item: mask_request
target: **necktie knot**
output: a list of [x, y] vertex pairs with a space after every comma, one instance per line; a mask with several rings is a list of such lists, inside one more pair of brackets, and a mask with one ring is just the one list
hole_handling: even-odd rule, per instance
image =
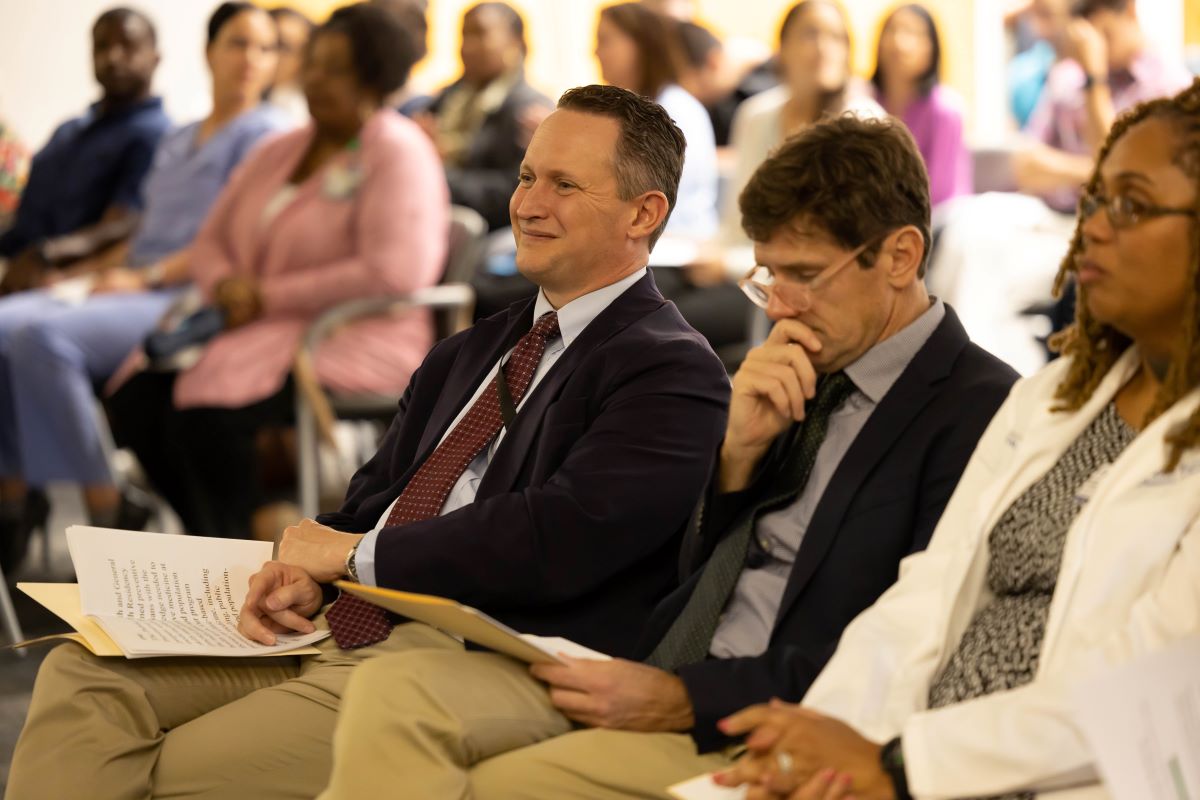
[[554, 310], [542, 315], [534, 324], [530, 332], [531, 335], [537, 336], [544, 341], [548, 341], [558, 336], [560, 332], [557, 314]]
[[827, 375], [819, 382], [812, 406], [812, 413], [821, 416], [827, 415], [836, 409], [854, 390], [854, 383], [842, 370]]

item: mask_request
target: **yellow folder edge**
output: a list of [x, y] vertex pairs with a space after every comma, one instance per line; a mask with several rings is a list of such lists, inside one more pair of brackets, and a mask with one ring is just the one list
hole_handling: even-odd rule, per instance
[[80, 643], [96, 656], [125, 656], [123, 652], [95, 621], [82, 613], [79, 586], [74, 583], [41, 583], [19, 582], [17, 588], [52, 612], [74, 629], [75, 633], [54, 634], [24, 641], [12, 646], [23, 647], [57, 638], [68, 639]]
[[[100, 625], [82, 612], [79, 585], [74, 583], [51, 583], [17, 582], [17, 588], [49, 610], [73, 628], [75, 632], [47, 635], [11, 644], [12, 648], [21, 648], [57, 639], [78, 642], [96, 656], [126, 657], [125, 653], [107, 634]], [[262, 657], [319, 654], [319, 650], [311, 645], [279, 653], [265, 653], [246, 657]]]
[[449, 599], [436, 596], [404, 592], [345, 581], [335, 581], [335, 585], [343, 591], [403, 616], [419, 621], [482, 646], [529, 663], [562, 663], [561, 659], [525, 639], [517, 632], [477, 610]]

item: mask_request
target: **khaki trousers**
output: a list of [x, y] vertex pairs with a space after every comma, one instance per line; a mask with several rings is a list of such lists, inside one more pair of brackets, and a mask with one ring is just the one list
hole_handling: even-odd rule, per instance
[[[5, 797], [11, 800], [48, 800], [52, 798], [94, 798], [98, 800], [145, 800], [149, 798], [210, 798], [259, 800], [313, 798], [328, 781], [331, 759], [330, 745], [341, 696], [352, 671], [366, 660], [415, 648], [463, 649], [459, 642], [421, 623], [398, 625], [384, 643], [344, 652], [329, 638], [320, 644], [321, 655], [269, 658], [159, 658], [136, 660], [96, 657], [75, 643], [62, 644], [49, 653], [37, 676], [29, 713], [17, 744]], [[313, 621], [323, 628], [324, 615]]]
[[504, 656], [463, 651], [425, 650], [406, 652], [375, 659], [358, 669], [346, 690], [334, 740], [334, 763], [330, 784], [319, 800], [339, 800], [389, 796], [438, 800], [535, 800], [634, 798], [668, 798], [666, 786], [732, 763], [724, 754], [698, 755], [689, 735], [572, 729], [572, 724], [551, 705], [544, 685], [530, 677], [527, 666]]

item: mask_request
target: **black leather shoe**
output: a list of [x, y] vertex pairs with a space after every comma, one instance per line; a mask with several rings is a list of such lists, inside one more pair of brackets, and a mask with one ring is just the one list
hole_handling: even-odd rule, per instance
[[134, 500], [126, 493], [122, 491], [120, 503], [114, 527], [123, 530], [144, 530], [153, 513], [153, 509]]
[[50, 507], [48, 499], [44, 492], [38, 489], [29, 489], [20, 513], [17, 517], [0, 520], [0, 566], [7, 576], [15, 573], [25, 559], [30, 538], [35, 530], [44, 530], [48, 518]]

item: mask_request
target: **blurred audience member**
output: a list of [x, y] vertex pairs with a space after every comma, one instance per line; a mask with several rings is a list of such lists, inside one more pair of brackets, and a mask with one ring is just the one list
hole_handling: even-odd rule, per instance
[[900, 6], [888, 16], [882, 27], [876, 58], [876, 67], [871, 79], [878, 102], [890, 114], [902, 120], [913, 134], [928, 171], [932, 201], [935, 206], [952, 197], [972, 193], [971, 159], [963, 140], [963, 122], [962, 101], [954, 91], [940, 84], [941, 46], [936, 25], [928, 10], [914, 3]]
[[103, 435], [97, 428], [93, 386], [109, 378], [124, 357], [153, 327], [179, 292], [173, 286], [186, 280], [189, 264], [188, 247], [233, 169], [262, 136], [284, 124], [280, 113], [260, 101], [276, 70], [277, 26], [266, 12], [247, 2], [225, 2], [216, 9], [208, 24], [206, 56], [212, 79], [212, 110], [209, 117], [171, 132], [162, 140], [144, 187], [145, 212], [129, 245], [109, 249], [122, 259], [114, 264], [96, 257], [70, 268], [77, 277], [46, 289], [15, 294], [0, 300], [0, 498], [0, 541], [6, 545], [0, 560], [7, 567], [18, 563], [32, 527], [42, 524], [48, 507], [41, 489], [52, 480], [82, 484], [91, 523], [105, 527], [142, 528], [148, 513], [122, 496], [110, 476]]
[[1090, 174], [1095, 153], [1108, 132], [1117, 113], [1141, 101], [1170, 94], [1188, 85], [1191, 78], [1183, 65], [1166, 60], [1150, 47], [1140, 26], [1133, 0], [1075, 0], [1063, 42], [1065, 59], [1051, 68], [1045, 90], [1026, 129], [1034, 143], [1017, 154], [1014, 165], [1018, 184], [1023, 191], [1043, 196], [1052, 207], [1067, 214], [1074, 209], [1079, 187]]
[[[1064, 39], [1069, 19], [1069, 0], [1026, 0], [1010, 14], [1008, 20], [1016, 38], [1018, 52], [1009, 63], [1007, 73], [1010, 110], [1018, 127], [1023, 129], [1027, 124], [1041, 96], [1049, 72], [1064, 47]], [[1021, 47], [1023, 35], [1031, 35], [1033, 40], [1028, 47]]]
[[659, 14], [681, 22], [694, 22], [697, 15], [698, 0], [641, 0], [642, 4]]
[[835, 116], [847, 111], [863, 117], [883, 116], [884, 112], [870, 96], [870, 90], [852, 77], [849, 25], [844, 9], [834, 0], [802, 0], [789, 9], [780, 26], [778, 61], [783, 80], [781, 85], [748, 100], [735, 118], [732, 143], [737, 155], [737, 164], [732, 187], [723, 200], [722, 225], [739, 242], [749, 242], [741, 231], [737, 199], [750, 177], [771, 152], [787, 138], [827, 116]]
[[943, 210], [944, 224], [928, 279], [931, 291], [956, 306], [972, 339], [1028, 376], [1046, 364], [1047, 352], [1041, 341], [1050, 331], [1051, 320], [1071, 313], [1054, 307], [1048, 288], [1072, 231], [1079, 186], [1089, 178], [1097, 149], [1107, 134], [1116, 113], [1140, 101], [1174, 92], [1191, 80], [1185, 70], [1154, 53], [1139, 26], [1133, 0], [1075, 0], [1062, 40], [1064, 59], [1052, 68], [1044, 93], [1028, 126], [1026, 141], [1012, 157], [1016, 183], [1026, 194], [991, 193], [960, 199]]
[[729, 143], [734, 115], [744, 100], [778, 84], [778, 79], [774, 65], [768, 57], [737, 58], [711, 31], [699, 24], [685, 21], [677, 24], [676, 29], [683, 61], [679, 84], [703, 103], [710, 116], [717, 146], [725, 148]]
[[60, 125], [44, 148], [37, 153], [12, 226], [0, 236], [0, 258], [9, 260], [0, 285], [0, 294], [36, 286], [49, 268], [88, 256], [126, 237], [133, 229], [142, 204], [140, 189], [160, 139], [170, 126], [160, 98], [150, 96], [152, 76], [159, 62], [155, 28], [146, 16], [129, 8], [116, 8], [102, 13], [92, 28], [94, 74], [104, 94], [84, 115]]
[[[398, 19], [402, 28], [410, 40], [410, 45], [413, 49], [414, 65], [426, 57], [428, 50], [428, 0], [369, 0], [374, 4], [390, 10]], [[415, 91], [407, 81], [404, 86], [392, 93], [384, 103], [397, 109], [401, 114], [410, 118], [428, 108], [433, 98], [419, 91]]]
[[720, 235], [683, 274], [690, 291], [677, 291], [673, 298], [688, 319], [717, 348], [729, 347], [727, 365], [734, 365], [748, 337], [748, 316], [734, 281], [755, 265], [752, 241], [742, 232], [738, 198], [756, 169], [784, 140], [826, 117], [849, 111], [861, 117], [882, 117], [886, 114], [851, 75], [849, 27], [843, 8], [833, 0], [802, 0], [787, 11], [780, 26], [778, 63], [783, 83], [743, 102], [734, 119], [731, 143], [735, 158], [734, 174], [723, 196]]
[[416, 117], [435, 143], [444, 163], [452, 202], [478, 210], [493, 230], [510, 225], [508, 205], [529, 137], [523, 120], [533, 107], [551, 111], [552, 102], [525, 82], [524, 63], [527, 52], [523, 19], [512, 7], [502, 2], [484, 2], [471, 7], [464, 15], [462, 25], [462, 76], [438, 94], [428, 112]]
[[28, 174], [30, 154], [16, 134], [4, 121], [0, 119], [0, 233], [7, 228], [16, 209]]
[[[657, 14], [641, 3], [628, 2], [606, 7], [600, 11], [595, 51], [604, 81], [655, 100], [664, 108], [683, 132], [687, 141], [686, 156], [676, 204], [666, 228], [666, 236], [701, 239], [714, 235], [717, 225], [717, 164], [712, 125], [702, 104], [678, 84], [680, 70], [675, 38], [671, 31], [673, 21]], [[660, 282], [660, 287], [669, 298], [669, 290]]]
[[1109, 797], [1075, 711], [1077, 689], [1093, 676], [1200, 634], [1200, 362], [1198, 358], [1200, 245], [1200, 85], [1200, 81], [1173, 99], [1156, 99], [1117, 121], [1086, 184], [1073, 237], [1056, 282], [1074, 274], [1081, 291], [1076, 322], [1062, 340], [1063, 358], [1015, 387], [977, 447], [925, 551], [903, 561], [898, 582], [846, 629], [833, 655], [799, 706], [757, 706], [721, 723], [728, 736], [749, 735], [750, 752], [731, 777], [757, 783], [752, 796], [768, 799], [816, 796], [794, 790], [835, 771], [845, 776], [819, 797], [1024, 798]]
[[[406, 81], [414, 58], [398, 19], [379, 6], [363, 3], [339, 9], [314, 34], [302, 74], [313, 125], [270, 141], [245, 163], [218, 199], [191, 250], [192, 273], [205, 299], [221, 312], [225, 328], [209, 341], [195, 364], [178, 372], [142, 371], [126, 381], [110, 400], [115, 439], [136, 452], [153, 484], [179, 513], [188, 532], [231, 537], [247, 537], [253, 512], [265, 501], [260, 488], [254, 437], [260, 428], [285, 422], [292, 416], [293, 388], [289, 376], [300, 340], [311, 320], [342, 301], [390, 292], [407, 292], [436, 283], [443, 267], [448, 229], [448, 193], [435, 150], [418, 127], [383, 104]], [[399, 394], [433, 340], [427, 316], [414, 314], [371, 319], [347, 326], [321, 345], [314, 357], [316, 377], [323, 385], [346, 391]]]
[[308, 110], [301, 84], [301, 71], [305, 50], [314, 27], [313, 22], [302, 13], [288, 6], [280, 6], [270, 9], [269, 13], [277, 24], [279, 33], [279, 51], [277, 72], [267, 95], [268, 101], [282, 110], [298, 125], [308, 121]]

